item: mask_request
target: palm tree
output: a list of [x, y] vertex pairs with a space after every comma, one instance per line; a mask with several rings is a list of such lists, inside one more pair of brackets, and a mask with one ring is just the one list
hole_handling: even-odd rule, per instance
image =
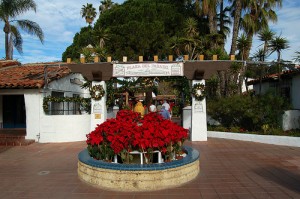
[[233, 15], [233, 25], [232, 40], [231, 44], [230, 55], [235, 55], [235, 53], [237, 46], [236, 47], [237, 40], [239, 33], [240, 26], [240, 22], [242, 11], [242, 0], [230, 0], [231, 3], [232, 1]]
[[199, 36], [199, 32], [197, 26], [197, 20], [195, 20], [195, 18], [190, 17], [185, 21], [183, 30], [184, 34], [184, 37], [179, 39], [179, 41], [182, 45], [184, 49], [184, 51], [188, 54], [190, 59], [193, 60], [197, 58], [203, 47], [201, 39]]
[[[246, 56], [246, 49], [248, 49], [251, 43], [251, 42], [244, 33], [240, 35], [240, 36], [237, 40], [237, 47], [239, 51], [239, 54], [242, 60], [245, 60]], [[238, 90], [241, 94], [242, 92], [242, 87], [245, 74], [247, 70], [247, 66], [248, 65], [244, 64], [240, 67], [239, 74], [239, 79]]]
[[275, 32], [274, 32], [267, 27], [265, 28], [258, 33], [258, 36], [260, 40], [264, 42], [263, 45], [263, 55], [262, 60], [259, 61], [265, 61], [266, 54], [268, 50], [269, 43], [273, 38], [275, 36]]
[[230, 34], [230, 27], [232, 24], [230, 16], [229, 17], [228, 12], [230, 12], [230, 7], [227, 7], [223, 8], [223, 1], [221, 1], [220, 4], [220, 12], [221, 13], [217, 14], [218, 28], [218, 32], [221, 36], [222, 34], [223, 43], [222, 41], [221, 48], [225, 49], [224, 48], [225, 42], [226, 39], [226, 36]]
[[198, 35], [199, 33], [197, 27], [197, 22], [195, 18], [191, 17], [187, 18], [184, 24], [184, 30], [183, 30], [186, 36], [190, 38], [192, 38]]
[[246, 35], [246, 34], [243, 33], [238, 37], [237, 42], [237, 49], [239, 50], [239, 54], [241, 58], [241, 60], [245, 60], [246, 56], [246, 49], [248, 49], [250, 45], [251, 41], [249, 39]]
[[289, 48], [290, 47], [289, 44], [288, 40], [286, 38], [279, 36], [274, 37], [272, 40], [271, 39], [269, 46], [267, 47], [269, 47], [271, 52], [269, 53], [271, 54], [275, 52], [277, 52], [277, 62], [279, 63], [281, 59], [281, 52], [284, 50]]
[[108, 36], [109, 34], [107, 29], [104, 29], [100, 27], [97, 28], [99, 29], [95, 28], [93, 32], [93, 33], [96, 38], [98, 38], [99, 44], [99, 46], [100, 48], [104, 48], [105, 42], [109, 40], [109, 36]]
[[269, 47], [271, 52], [269, 53], [271, 54], [275, 52], [277, 52], [277, 68], [279, 84], [278, 89], [279, 89], [278, 94], [281, 89], [281, 85], [282, 83], [281, 78], [281, 74], [282, 70], [280, 62], [281, 60], [281, 52], [286, 49], [289, 48], [289, 43], [287, 39], [280, 36], [275, 36], [270, 42]]
[[294, 56], [294, 61], [296, 62], [300, 62], [300, 51], [296, 51], [295, 54], [296, 52], [296, 56]]
[[265, 54], [264, 50], [265, 49], [261, 48], [257, 50], [256, 51], [251, 58], [251, 60], [256, 61], [258, 61], [262, 62], [264, 60]]
[[182, 38], [177, 36], [174, 36], [170, 38], [166, 44], [166, 48], [169, 49], [171, 49], [175, 55], [179, 56], [182, 55], [181, 47], [182, 45]]
[[21, 55], [22, 53], [22, 49], [23, 41], [22, 36], [18, 28], [32, 35], [37, 36], [42, 44], [44, 40], [44, 35], [42, 30], [39, 25], [35, 22], [28, 20], [23, 20], [15, 19], [17, 16], [22, 14], [27, 11], [32, 10], [36, 12], [36, 3], [32, 0], [2, 0], [0, 3], [0, 20], [4, 21], [4, 26], [3, 30], [5, 34], [5, 47], [6, 59], [9, 60], [13, 58], [12, 53], [14, 46]]
[[[265, 49], [263, 48], [259, 49], [254, 53], [254, 54], [252, 58], [252, 60], [259, 61], [261, 62], [264, 61], [266, 53], [265, 54]], [[259, 94], [258, 92], [259, 96], [261, 94], [262, 86], [262, 78], [265, 73], [264, 71], [264, 67], [263, 64], [258, 64], [259, 72]]]
[[93, 6], [93, 4], [91, 4], [87, 3], [86, 7], [84, 4], [82, 8], [81, 7], [81, 12], [82, 18], [85, 18], [87, 23], [90, 25], [91, 25], [91, 24], [95, 18], [97, 14], [96, 10]]
[[198, 15], [202, 14], [206, 16], [207, 16], [209, 25], [209, 30], [210, 34], [214, 34], [217, 33], [217, 23], [215, 19], [216, 19], [216, 13], [217, 15], [216, 7], [219, 1], [220, 0], [202, 0], [201, 4], [200, 1], [201, 0], [196, 0], [196, 2], [195, 3]]
[[275, 11], [273, 9], [277, 7], [281, 7], [282, 5], [282, 0], [257, 0], [255, 1], [251, 1], [248, 7], [250, 8], [248, 12], [244, 15], [242, 22], [242, 27], [247, 34], [248, 37], [251, 43], [250, 44], [249, 48], [247, 48], [245, 53], [246, 57], [244, 58], [248, 59], [252, 45], [253, 36], [260, 31], [265, 28], [268, 27], [268, 23], [269, 21], [276, 22], [277, 20], [277, 15]]
[[102, 13], [107, 10], [111, 8], [113, 8], [111, 7], [115, 4], [110, 0], [104, 0], [100, 2], [101, 4], [99, 7], [99, 12]]

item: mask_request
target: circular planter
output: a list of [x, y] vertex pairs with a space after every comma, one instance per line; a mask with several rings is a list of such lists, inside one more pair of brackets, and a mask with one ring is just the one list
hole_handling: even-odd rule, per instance
[[148, 191], [164, 189], [179, 186], [194, 179], [198, 174], [200, 170], [199, 165], [199, 151], [185, 145], [184, 148], [187, 152], [187, 156], [179, 160], [165, 163], [155, 164], [146, 164], [142, 165], [138, 164], [122, 164], [110, 163], [99, 160], [96, 160], [89, 156], [88, 152], [86, 149], [80, 152], [78, 156], [78, 172], [79, 178], [88, 183], [101, 188], [109, 189], [119, 191]]

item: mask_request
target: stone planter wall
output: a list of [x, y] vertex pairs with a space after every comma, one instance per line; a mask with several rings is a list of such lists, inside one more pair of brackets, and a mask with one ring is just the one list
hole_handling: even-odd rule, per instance
[[78, 174], [80, 179], [92, 185], [102, 188], [120, 191], [150, 191], [164, 189], [179, 186], [196, 178], [200, 170], [199, 165], [199, 152], [187, 146], [188, 155], [182, 159], [171, 162], [159, 164], [146, 164], [142, 165], [136, 164], [121, 164], [109, 163], [97, 160], [95, 160], [89, 156], [87, 150], [82, 151], [79, 155], [78, 170]]

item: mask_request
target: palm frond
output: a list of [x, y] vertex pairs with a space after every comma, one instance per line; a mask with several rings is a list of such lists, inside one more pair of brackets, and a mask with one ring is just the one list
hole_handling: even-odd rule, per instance
[[21, 55], [23, 52], [22, 46], [23, 42], [22, 36], [21, 35], [19, 31], [16, 26], [11, 25], [11, 37], [13, 45]]
[[44, 41], [44, 34], [42, 30], [39, 25], [35, 22], [28, 20], [17, 20], [17, 23], [20, 28], [28, 33], [28, 34], [33, 35], [38, 37], [42, 44]]

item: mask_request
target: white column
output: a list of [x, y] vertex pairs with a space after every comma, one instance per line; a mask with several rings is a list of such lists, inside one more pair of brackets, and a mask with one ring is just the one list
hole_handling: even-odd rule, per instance
[[105, 90], [105, 96], [102, 97], [101, 100], [99, 100], [91, 99], [91, 129], [89, 130], [93, 131], [97, 126], [97, 124], [100, 124], [107, 120], [107, 116], [106, 99], [107, 93], [106, 89], [106, 85], [105, 81], [98, 82], [94, 81], [92, 82], [92, 86], [97, 85], [102, 85], [104, 90]]
[[[191, 141], [207, 141], [207, 128], [206, 109], [206, 101], [205, 97], [202, 101], [197, 101], [193, 96], [192, 103], [192, 120]], [[197, 83], [201, 83], [205, 85], [205, 80], [193, 80], [193, 85]]]

